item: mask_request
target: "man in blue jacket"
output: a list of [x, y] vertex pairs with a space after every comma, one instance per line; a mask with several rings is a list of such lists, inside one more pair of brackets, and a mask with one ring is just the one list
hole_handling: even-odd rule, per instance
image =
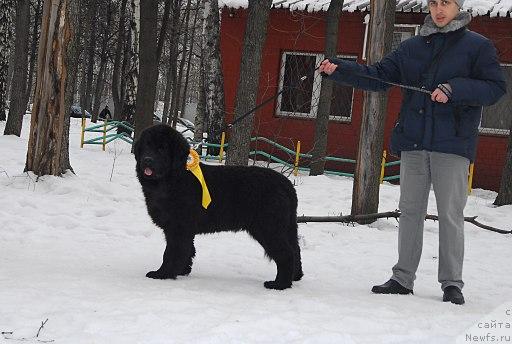
[[323, 75], [339, 83], [371, 91], [383, 91], [391, 86], [376, 79], [413, 86], [432, 91], [430, 95], [409, 89], [404, 91], [399, 118], [393, 130], [390, 149], [401, 156], [400, 181], [400, 218], [398, 243], [399, 257], [390, 280], [381, 285], [374, 286], [371, 292], [383, 294], [412, 294], [414, 281], [422, 250], [424, 219], [426, 214], [430, 186], [433, 185], [439, 217], [439, 256], [438, 279], [444, 292], [443, 301], [458, 304], [464, 304], [462, 273], [464, 250], [464, 209], [467, 197], [468, 169], [470, 162], [474, 160], [482, 107], [494, 104], [506, 91], [505, 79], [498, 60], [495, 48], [490, 40], [465, 28], [471, 20], [471, 15], [460, 10], [465, 0], [428, 0], [430, 12], [420, 30], [420, 35], [405, 41], [395, 50], [378, 63], [369, 66], [335, 58], [324, 60], [319, 68]]

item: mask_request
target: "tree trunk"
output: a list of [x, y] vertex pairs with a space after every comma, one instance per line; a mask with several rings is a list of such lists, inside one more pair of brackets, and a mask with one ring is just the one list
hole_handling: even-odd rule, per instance
[[206, 102], [205, 81], [204, 63], [204, 59], [202, 57], [200, 61], [199, 76], [199, 90], [198, 101], [195, 118], [194, 125], [195, 123], [194, 140], [196, 142], [201, 142], [203, 138], [203, 133], [206, 126], [205, 119], [206, 121], [206, 111], [205, 106]]
[[100, 16], [101, 20], [105, 19], [104, 25], [102, 29], [102, 41], [100, 59], [100, 66], [97, 78], [96, 86], [93, 103], [92, 112], [92, 122], [96, 122], [97, 120], [101, 103], [104, 87], [106, 71], [108, 60], [108, 46], [110, 31], [109, 23], [111, 22], [112, 16], [112, 10], [111, 3], [107, 2], [106, 6], [107, 6], [104, 19], [102, 14], [102, 16]]
[[157, 62], [157, 28], [158, 0], [145, 0], [140, 2], [140, 29], [139, 52], [140, 63], [139, 66], [139, 75], [136, 102], [137, 103], [135, 121], [135, 141], [139, 138], [142, 131], [146, 128], [152, 125], [158, 73]]
[[[206, 96], [205, 59], [205, 39], [204, 35], [201, 35], [199, 45], [200, 51], [200, 55], [198, 75], [198, 101], [196, 110], [196, 114], [194, 122], [195, 126], [194, 137], [194, 142], [202, 142], [204, 129], [207, 128], [206, 117], [207, 119], [206, 102]], [[202, 15], [200, 18], [200, 27], [204, 28], [205, 21], [205, 17], [204, 12], [205, 10], [203, 1], [202, 0], [197, 11], [202, 11]]]
[[[179, 111], [181, 102], [181, 94], [185, 62], [186, 60], [186, 49], [188, 45], [189, 35], [190, 27], [189, 29], [190, 14], [190, 10], [191, 0], [188, 0], [187, 2], [184, 26], [184, 36], [182, 44], [182, 52], [178, 71], [179, 71], [176, 84], [173, 90], [173, 96], [171, 108], [172, 118], [172, 126], [175, 127], [177, 122], [177, 119], [179, 115]], [[183, 116], [183, 114], [180, 115]]]
[[[384, 129], [387, 104], [387, 93], [364, 92], [363, 111], [356, 167], [353, 187], [352, 206], [351, 214], [356, 215], [374, 213], [378, 212], [379, 196], [379, 184], [384, 134]], [[386, 0], [384, 1], [371, 1], [369, 31], [368, 65], [378, 62], [391, 50], [396, 8], [396, 0]]]
[[16, 2], [13, 0], [5, 0], [0, 3], [0, 121], [5, 121], [6, 119], [7, 102], [9, 69], [9, 64], [12, 42], [12, 28], [13, 14], [15, 11]]
[[[333, 88], [332, 81], [323, 77], [321, 84], [321, 88], [317, 113], [317, 117], [315, 123], [315, 132], [310, 175], [314, 176], [323, 174], [325, 167], [325, 158], [327, 149], [329, 116], [331, 111], [331, 105]], [[331, 0], [327, 13], [325, 36], [325, 48], [324, 57], [336, 57], [339, 30], [339, 19], [342, 12], [343, 0]]]
[[9, 114], [4, 132], [4, 135], [13, 135], [20, 136], [22, 127], [23, 117], [25, 114], [27, 106], [27, 99], [25, 98], [27, 81], [28, 53], [28, 42], [30, 27], [30, 0], [18, 0], [16, 10], [16, 21], [15, 56], [16, 56], [14, 68], [13, 83], [11, 91]]
[[176, 83], [176, 81], [178, 50], [179, 33], [181, 28], [180, 14], [181, 0], [173, 0], [172, 15], [172, 23], [170, 36], [169, 63], [167, 71], [165, 92], [164, 99], [164, 107], [162, 117], [162, 123], [166, 124], [170, 116], [171, 102], [170, 104], [172, 91]]
[[120, 16], [118, 30], [118, 34], [112, 77], [112, 94], [114, 106], [114, 111], [113, 116], [114, 120], [121, 120], [122, 118], [121, 114], [122, 112], [124, 98], [122, 97], [122, 93], [121, 84], [120, 80], [124, 79], [122, 76], [122, 59], [124, 50], [125, 40], [125, 32], [126, 10], [127, 0], [121, 0]]
[[505, 163], [502, 174], [499, 192], [493, 204], [499, 206], [512, 204], [512, 121], [511, 123], [507, 152]]
[[[239, 79], [236, 98], [235, 113], [235, 120], [244, 114], [256, 105], [259, 77], [261, 66], [261, 61], [262, 51], [266, 36], [267, 28], [267, 23], [270, 10], [272, 4], [272, 0], [249, 0], [248, 16], [244, 38]], [[229, 149], [226, 161], [227, 165], [247, 165], [250, 147], [250, 137], [252, 132], [254, 119], [254, 112], [240, 121], [232, 128], [232, 132], [230, 136]], [[212, 126], [216, 132], [220, 132], [220, 126], [217, 118], [213, 118], [215, 122]], [[218, 86], [212, 89], [212, 83], [208, 83], [208, 93], [216, 92]]]
[[186, 102], [189, 82], [191, 66], [191, 62], [194, 49], [195, 39], [196, 35], [195, 32], [199, 11], [199, 6], [195, 11], [193, 25], [191, 29], [192, 31], [192, 35], [189, 48], [189, 54], [187, 58], [187, 63], [185, 77], [185, 85], [184, 85], [181, 99], [181, 103], [180, 108], [182, 116], [183, 117], [185, 113]]
[[30, 59], [29, 66], [28, 79], [26, 92], [25, 97], [27, 103], [33, 95], [33, 83], [35, 64], [37, 60], [37, 50], [39, 39], [39, 32], [41, 21], [42, 0], [36, 0], [35, 7], [34, 20], [32, 34], [31, 48], [29, 58]]
[[167, 33], [169, 18], [171, 10], [171, 1], [173, 0], [165, 0], [164, 11], [162, 19], [162, 23], [160, 28], [160, 32], [158, 36], [157, 47], [157, 64], [159, 64], [160, 58], [162, 54], [165, 40]]
[[126, 56], [126, 88], [125, 99], [123, 107], [122, 116], [123, 120], [133, 121], [135, 118], [136, 105], [138, 82], [138, 59], [140, 16], [140, 0], [130, 0], [130, 23], [129, 40], [130, 44], [127, 45], [128, 50]]
[[61, 171], [64, 172], [68, 170], [74, 173], [73, 169], [70, 163], [69, 154], [70, 115], [70, 109], [73, 103], [77, 80], [79, 60], [81, 50], [80, 43], [81, 25], [80, 10], [84, 0], [68, 1], [66, 11], [67, 17], [72, 29], [72, 39], [67, 48], [65, 61], [67, 68], [67, 76], [64, 99], [64, 124], [60, 156]]
[[88, 29], [85, 31], [90, 33], [88, 40], [87, 51], [87, 58], [86, 73], [85, 88], [83, 96], [83, 101], [81, 101], [82, 110], [86, 110], [92, 113], [92, 89], [94, 74], [95, 55], [96, 43], [97, 20], [95, 20], [97, 15], [97, 9], [99, 4], [99, 0], [88, 0], [88, 13], [91, 17], [87, 19], [88, 23]]
[[34, 101], [25, 171], [31, 171], [38, 176], [51, 174], [58, 176], [65, 172], [65, 157], [62, 156], [64, 131], [66, 119], [66, 91], [72, 88], [67, 77], [68, 73], [69, 53], [74, 50], [68, 48], [75, 46], [73, 40], [72, 12], [75, 8], [76, 2], [69, 0], [45, 0], [43, 7], [43, 13], [38, 58], [38, 68]]

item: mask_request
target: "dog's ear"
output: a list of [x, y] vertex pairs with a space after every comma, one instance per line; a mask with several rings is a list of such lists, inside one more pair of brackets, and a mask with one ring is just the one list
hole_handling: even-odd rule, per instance
[[140, 139], [139, 137], [139, 140], [133, 142], [133, 153], [135, 157], [136, 161], [140, 160], [139, 159], [140, 153], [140, 142], [139, 144]]
[[190, 146], [188, 142], [179, 132], [175, 131], [174, 139], [172, 143], [172, 148], [173, 152], [172, 156], [174, 157], [173, 165], [173, 169], [179, 170], [182, 169], [186, 169], [186, 165], [188, 157], [190, 150]]

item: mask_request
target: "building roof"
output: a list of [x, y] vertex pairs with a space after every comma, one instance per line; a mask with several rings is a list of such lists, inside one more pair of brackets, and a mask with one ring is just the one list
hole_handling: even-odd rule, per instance
[[[471, 12], [473, 16], [489, 15], [492, 17], [512, 17], [512, 0], [466, 0], [463, 9]], [[326, 11], [331, 0], [273, 0], [273, 8], [287, 8], [293, 11], [306, 11], [311, 12]], [[397, 12], [419, 12], [428, 13], [427, 0], [397, 0]], [[356, 11], [369, 11], [370, 0], [344, 0], [343, 11], [353, 12]], [[247, 8], [248, 4], [248, 0], [219, 0], [219, 7], [240, 8]]]

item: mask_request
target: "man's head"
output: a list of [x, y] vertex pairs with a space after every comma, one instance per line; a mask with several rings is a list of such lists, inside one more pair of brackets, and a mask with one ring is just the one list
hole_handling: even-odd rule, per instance
[[435, 24], [439, 27], [443, 27], [450, 23], [459, 13], [462, 6], [465, 0], [428, 0], [428, 5], [431, 16]]

